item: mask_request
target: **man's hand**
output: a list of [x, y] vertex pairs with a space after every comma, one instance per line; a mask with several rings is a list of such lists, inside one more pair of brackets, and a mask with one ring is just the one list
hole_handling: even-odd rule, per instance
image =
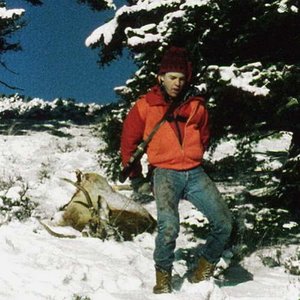
[[133, 189], [134, 193], [141, 194], [151, 194], [152, 190], [151, 185], [143, 176], [141, 176], [137, 177], [131, 178], [131, 185]]

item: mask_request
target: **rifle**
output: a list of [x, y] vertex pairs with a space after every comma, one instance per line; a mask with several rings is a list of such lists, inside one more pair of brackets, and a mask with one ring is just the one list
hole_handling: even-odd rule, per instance
[[133, 168], [135, 162], [141, 159], [141, 158], [145, 152], [147, 146], [155, 134], [162, 125], [166, 122], [169, 115], [173, 113], [180, 103], [180, 102], [174, 100], [170, 105], [166, 112], [163, 116], [161, 120], [156, 124], [151, 132], [146, 139], [139, 144], [136, 149], [132, 156], [130, 158], [127, 164], [122, 170], [119, 176], [119, 180], [122, 184], [128, 178]]

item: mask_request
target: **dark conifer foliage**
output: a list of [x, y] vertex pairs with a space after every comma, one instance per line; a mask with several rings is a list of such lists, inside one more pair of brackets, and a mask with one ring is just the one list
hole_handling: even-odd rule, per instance
[[[300, 117], [299, 113], [300, 85], [300, 33], [299, 1], [294, 0], [284, 1], [273, 0], [263, 1], [250, 0], [242, 1], [237, 0], [223, 1], [167, 1], [158, 3], [129, 1], [127, 6], [116, 11], [114, 21], [115, 26], [110, 39], [105, 41], [105, 33], [101, 34], [90, 46], [99, 49], [100, 64], [105, 66], [122, 54], [125, 47], [130, 50], [133, 58], [140, 69], [123, 89], [117, 90], [121, 98], [128, 106], [155, 81], [157, 65], [165, 48], [173, 44], [184, 46], [189, 50], [193, 64], [195, 79], [193, 84], [197, 86], [205, 86], [204, 94], [211, 114], [213, 136], [215, 141], [232, 134], [242, 137], [248, 136], [249, 141], [258, 141], [261, 137], [287, 131], [293, 136], [288, 158], [284, 167], [279, 172], [280, 184], [274, 197], [282, 200], [291, 208], [299, 207], [300, 192], [299, 159], [300, 145], [299, 141]], [[111, 157], [118, 156], [118, 149], [113, 150], [110, 146], [110, 141], [106, 141]]]
[[99, 11], [102, 10], [108, 9], [110, 8], [107, 1], [99, 0], [77, 0], [78, 3], [87, 4], [88, 4], [91, 9]]
[[25, 0], [28, 2], [32, 4], [32, 5], [36, 5], [36, 6], [44, 4], [43, 3], [43, 1], [37, 0]]

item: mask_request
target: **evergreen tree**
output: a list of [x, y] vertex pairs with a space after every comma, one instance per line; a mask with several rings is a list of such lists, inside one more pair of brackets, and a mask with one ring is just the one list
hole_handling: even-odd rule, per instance
[[[3, 58], [4, 54], [9, 51], [17, 51], [21, 50], [21, 46], [20, 46], [19, 42], [12, 41], [12, 35], [18, 30], [22, 28], [26, 24], [21, 20], [25, 12], [24, 9], [6, 9], [6, 1], [0, 0], [0, 68], [7, 68], [5, 61]], [[41, 5], [43, 1], [37, 0], [25, 0], [33, 5]], [[16, 89], [0, 78], [0, 84], [4, 85], [12, 89]]]
[[[300, 123], [299, 105], [300, 85], [300, 34], [299, 0], [271, 0], [265, 1], [247, 0], [243, 1], [235, 0], [225, 1], [217, 0], [186, 1], [178, 0], [128, 1], [127, 5], [116, 10], [114, 18], [96, 30], [86, 41], [87, 45], [93, 48], [99, 48], [100, 64], [105, 66], [122, 55], [124, 48], [128, 48], [139, 70], [124, 88], [119, 91], [121, 98], [128, 106], [155, 81], [157, 66], [164, 50], [170, 45], [185, 46], [190, 52], [195, 74], [193, 84], [200, 87], [204, 86], [213, 125], [213, 136], [217, 139], [231, 134], [246, 135], [252, 140], [276, 132], [289, 131], [293, 136], [288, 160], [280, 175], [281, 183], [277, 192], [277, 198], [281, 198], [291, 208], [299, 208], [300, 190], [300, 165], [299, 161], [300, 143], [299, 131]], [[110, 141], [107, 140], [110, 156], [114, 157], [118, 155], [118, 149], [110, 147]]]
[[[1, 62], [0, 68], [7, 68], [3, 59], [3, 55], [8, 51], [17, 51], [21, 49], [21, 48], [18, 42], [12, 42], [10, 39], [12, 34], [17, 30], [22, 27], [22, 22], [21, 24], [20, 19], [24, 13], [24, 10], [20, 9], [15, 9], [7, 10], [5, 5], [7, 4], [3, 1], [0, 1], [0, 64]], [[1, 79], [0, 80], [0, 84], [7, 85], [5, 86], [11, 87]]]

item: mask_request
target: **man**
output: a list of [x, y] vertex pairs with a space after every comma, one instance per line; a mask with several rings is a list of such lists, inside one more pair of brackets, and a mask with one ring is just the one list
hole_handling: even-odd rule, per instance
[[[191, 65], [187, 58], [187, 53], [183, 48], [171, 47], [162, 58], [158, 74], [158, 84], [151, 89], [147, 94], [139, 98], [125, 119], [121, 139], [121, 150], [122, 162], [125, 167], [139, 143], [149, 135], [155, 126], [161, 120], [171, 103], [176, 104], [176, 108], [154, 135], [147, 147], [147, 155], [149, 164], [154, 168], [153, 175], [153, 190], [157, 208], [158, 233], [156, 238], [154, 256], [156, 275], [156, 284], [153, 290], [155, 294], [172, 292], [171, 281], [171, 275], [174, 258], [174, 252], [179, 231], [179, 216], [178, 205], [181, 198], [189, 201], [207, 217], [212, 228], [205, 245], [199, 250], [197, 266], [188, 278], [189, 281], [195, 283], [209, 278], [212, 274], [216, 263], [220, 257], [231, 232], [231, 215], [225, 203], [222, 199], [215, 185], [205, 173], [201, 166], [204, 152], [208, 145], [209, 136], [208, 113], [201, 97], [194, 95], [190, 95], [187, 89], [191, 78]], [[141, 175], [142, 168], [139, 161], [129, 176], [136, 187], [136, 182], [143, 182]]]

